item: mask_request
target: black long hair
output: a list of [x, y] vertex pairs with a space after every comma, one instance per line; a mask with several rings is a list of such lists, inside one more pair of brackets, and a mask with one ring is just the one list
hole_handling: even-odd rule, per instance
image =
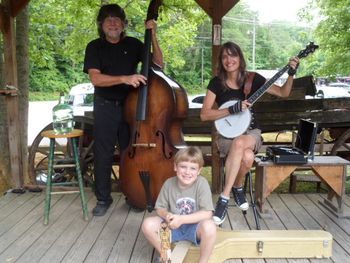
[[[127, 21], [125, 11], [117, 4], [108, 4], [101, 6], [101, 7], [97, 16], [96, 23], [97, 23], [98, 33], [100, 37], [100, 38], [105, 39], [105, 33], [103, 32], [102, 25], [104, 21], [107, 17], [117, 17], [121, 19], [125, 25], [127, 25]], [[125, 36], [125, 32], [123, 31], [121, 35], [121, 39]]]
[[225, 83], [227, 79], [227, 73], [223, 66], [222, 62], [223, 52], [226, 50], [228, 54], [235, 56], [238, 56], [240, 59], [239, 72], [237, 82], [238, 86], [241, 87], [244, 83], [246, 79], [247, 75], [246, 66], [246, 62], [242, 51], [238, 44], [229, 41], [223, 44], [219, 52], [217, 70], [217, 74], [219, 78], [223, 81], [224, 86], [226, 86]]

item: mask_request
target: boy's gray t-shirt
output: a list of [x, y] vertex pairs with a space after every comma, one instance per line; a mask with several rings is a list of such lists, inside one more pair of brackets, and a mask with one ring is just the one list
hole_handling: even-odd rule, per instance
[[187, 189], [181, 189], [178, 185], [178, 179], [176, 176], [170, 178], [166, 180], [162, 187], [156, 202], [155, 208], [163, 208], [174, 214], [190, 214], [201, 210], [208, 211], [212, 211], [214, 210], [211, 191], [210, 187], [206, 179], [202, 176], [198, 176], [197, 180]]

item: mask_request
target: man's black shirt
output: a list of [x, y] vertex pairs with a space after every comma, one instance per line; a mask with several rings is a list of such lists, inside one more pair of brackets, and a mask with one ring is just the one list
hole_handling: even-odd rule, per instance
[[[138, 63], [142, 60], [142, 58], [144, 47], [143, 43], [138, 39], [131, 37], [126, 37], [117, 43], [113, 44], [105, 40], [99, 38], [92, 41], [86, 47], [83, 72], [88, 73], [88, 69], [97, 69], [102, 72], [100, 73], [114, 76], [125, 75], [131, 75], [136, 73]], [[123, 84], [110, 87], [95, 87], [95, 94], [107, 99], [114, 100], [124, 100], [130, 90], [130, 86]]]

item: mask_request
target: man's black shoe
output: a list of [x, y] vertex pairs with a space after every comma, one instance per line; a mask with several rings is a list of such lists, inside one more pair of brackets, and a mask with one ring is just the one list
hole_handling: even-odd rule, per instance
[[92, 212], [93, 216], [104, 216], [109, 208], [113, 201], [97, 201], [95, 208], [93, 208]]

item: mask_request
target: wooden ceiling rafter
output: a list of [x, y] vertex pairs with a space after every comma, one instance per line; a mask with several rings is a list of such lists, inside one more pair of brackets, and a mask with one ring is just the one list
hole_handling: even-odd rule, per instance
[[[223, 0], [219, 3], [218, 0], [195, 0], [196, 2], [207, 14], [209, 16], [212, 18], [215, 16], [218, 17], [222, 17], [234, 6], [240, 1], [238, 0]], [[222, 5], [221, 6], [218, 14], [218, 9], [214, 6], [218, 5], [218, 4]]]
[[2, 0], [0, 4], [0, 29], [2, 33], [6, 32], [6, 30], [8, 30], [8, 22], [9, 16], [13, 18], [17, 16], [22, 9], [28, 4], [30, 0]]
[[11, 0], [9, 1], [10, 5], [10, 14], [12, 17], [16, 17], [23, 8], [28, 4], [30, 0]]

